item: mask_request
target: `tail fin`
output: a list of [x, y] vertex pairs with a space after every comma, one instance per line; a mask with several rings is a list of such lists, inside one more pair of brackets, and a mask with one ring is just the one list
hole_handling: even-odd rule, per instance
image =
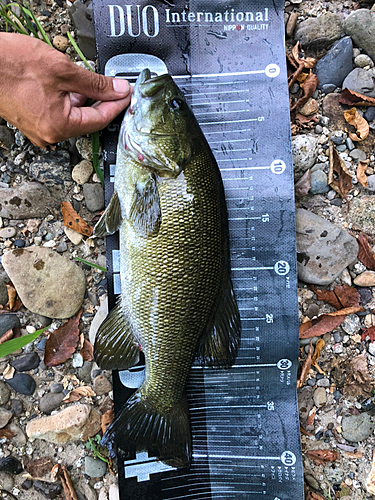
[[151, 401], [141, 395], [138, 390], [126, 403], [107, 430], [102, 439], [101, 444], [110, 448], [113, 441], [124, 451], [140, 451], [157, 450], [159, 454], [159, 459], [168, 465], [179, 468], [189, 467], [191, 460], [191, 438], [188, 406], [186, 396], [167, 413], [161, 414], [154, 407]]

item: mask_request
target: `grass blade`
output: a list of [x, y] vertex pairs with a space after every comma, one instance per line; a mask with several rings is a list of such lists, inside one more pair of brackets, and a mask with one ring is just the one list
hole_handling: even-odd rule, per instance
[[[107, 269], [94, 263], [87, 261], [76, 256], [75, 258], [76, 260], [89, 266], [97, 269], [103, 272], [106, 272], [107, 270]], [[0, 346], [1, 348], [1, 343]]]
[[47, 327], [35, 332], [18, 338], [12, 339], [0, 344], [0, 357], [4, 357], [21, 348], [33, 341], [41, 335], [47, 328]]
[[30, 17], [33, 21], [37, 27], [38, 32], [39, 32], [42, 37], [43, 41], [44, 41], [52, 47], [52, 44], [47, 35], [45, 31], [40, 23], [36, 17], [30, 9], [31, 8], [26, 9], [25, 7], [24, 9], [25, 11]]
[[68, 30], [67, 35], [69, 40], [75, 50], [84, 63], [87, 69], [93, 72], [95, 72], [94, 71], [81, 51], [75, 41], [71, 34], [70, 34]]
[[92, 156], [93, 164], [95, 172], [97, 175], [102, 185], [104, 185], [104, 175], [99, 163], [99, 151], [100, 145], [99, 132], [95, 132], [91, 134]]

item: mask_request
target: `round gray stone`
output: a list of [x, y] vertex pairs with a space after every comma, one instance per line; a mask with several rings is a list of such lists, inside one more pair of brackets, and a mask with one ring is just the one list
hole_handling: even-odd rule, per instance
[[302, 46], [305, 48], [316, 49], [322, 50], [320, 49], [328, 48], [336, 41], [340, 39], [342, 28], [342, 22], [341, 17], [335, 14], [329, 12], [318, 17], [312, 17], [298, 24], [295, 33], [294, 37], [296, 41], [300, 41]]
[[65, 396], [62, 392], [56, 393], [50, 392], [41, 397], [39, 401], [39, 410], [44, 413], [49, 414], [59, 406]]
[[354, 62], [357, 67], [364, 68], [367, 66], [372, 67], [374, 67], [374, 63], [372, 60], [368, 55], [364, 54], [359, 54], [359, 55], [355, 57]]
[[17, 315], [15, 314], [1, 314], [0, 317], [0, 337], [4, 334], [9, 330], [13, 328], [20, 328], [20, 321]]
[[366, 413], [362, 413], [358, 415], [347, 414], [343, 416], [341, 425], [342, 429], [342, 435], [347, 441], [354, 442], [359, 442], [364, 440], [368, 438], [374, 429], [374, 425], [372, 421], [370, 416]]
[[4, 405], [7, 404], [10, 398], [11, 391], [10, 390], [6, 383], [2, 381], [0, 381], [0, 405]]
[[1, 471], [0, 474], [0, 488], [1, 488], [8, 491], [12, 491], [14, 484], [14, 479], [12, 475], [8, 473]]
[[364, 161], [367, 159], [367, 155], [366, 154], [363, 150], [357, 148], [350, 150], [349, 156], [356, 160], [363, 161]]
[[340, 275], [342, 271], [356, 259], [358, 254], [358, 244], [355, 238], [326, 220], [304, 209], [297, 209], [296, 214], [297, 242], [297, 262], [299, 278], [307, 283], [323, 285], [327, 285], [331, 283]]
[[0, 407], [0, 429], [4, 428], [8, 423], [12, 417], [13, 415], [13, 413], [11, 411], [7, 410], [4, 408]]
[[0, 229], [0, 237], [5, 239], [14, 237], [16, 233], [16, 228], [12, 227], [13, 226], [10, 226]]
[[323, 194], [328, 192], [330, 188], [329, 189], [328, 182], [328, 178], [326, 174], [321, 170], [317, 169], [311, 173], [310, 183], [311, 183], [310, 193], [313, 194]]
[[[320, 83], [319, 84], [318, 88], [322, 89], [326, 93], [333, 92], [337, 86], [340, 88], [345, 78], [353, 68], [352, 58], [353, 46], [351, 38], [347, 36], [336, 42], [325, 56], [319, 60], [316, 66], [316, 73]], [[333, 85], [333, 90], [332, 87], [328, 88], [328, 85]]]
[[302, 174], [308, 169], [312, 167], [315, 163], [318, 152], [318, 137], [311, 135], [305, 134], [301, 134], [296, 136], [292, 140], [292, 146], [293, 162], [296, 175]]
[[375, 12], [373, 12], [368, 9], [359, 9], [352, 12], [343, 22], [343, 29], [345, 33], [351, 37], [355, 45], [362, 48], [365, 53], [375, 62], [375, 46], [374, 42], [375, 38]]
[[327, 401], [327, 396], [326, 389], [323, 387], [317, 387], [317, 389], [315, 389], [313, 396], [314, 403], [317, 408], [321, 408], [320, 407], [325, 405]]
[[349, 335], [353, 335], [357, 333], [361, 329], [361, 325], [359, 317], [355, 314], [349, 314], [351, 315], [347, 315], [344, 321], [341, 325], [342, 329]]
[[70, 318], [78, 311], [83, 301], [86, 284], [85, 276], [82, 270], [72, 261], [47, 248], [34, 246], [22, 249], [8, 251], [3, 257], [2, 263], [14, 285], [24, 305], [31, 311], [37, 314], [53, 318]]
[[371, 97], [375, 97], [374, 83], [373, 79], [367, 71], [361, 68], [356, 68], [350, 72], [345, 79], [342, 86], [351, 90], [362, 94]]
[[375, 197], [372, 195], [364, 195], [360, 197], [354, 197], [351, 202], [348, 216], [354, 227], [355, 226], [368, 235], [375, 235]]
[[96, 478], [97, 478], [103, 477], [107, 470], [107, 466], [106, 462], [103, 461], [90, 456], [86, 456], [85, 459], [85, 472], [88, 476]]
[[83, 185], [83, 192], [86, 204], [87, 209], [91, 212], [98, 212], [104, 208], [104, 192], [103, 188], [99, 183], [92, 184], [87, 183]]
[[368, 182], [366, 189], [368, 189], [370, 191], [375, 191], [375, 174], [374, 174], [367, 177], [367, 184]]

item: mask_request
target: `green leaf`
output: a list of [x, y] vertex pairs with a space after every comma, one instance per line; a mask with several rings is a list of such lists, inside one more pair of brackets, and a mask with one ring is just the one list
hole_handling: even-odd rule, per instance
[[107, 270], [107, 269], [94, 263], [87, 261], [78, 257], [75, 257], [76, 260], [85, 264], [92, 267], [104, 272], [108, 271]]
[[18, 338], [12, 339], [1, 344], [0, 345], [0, 357], [4, 357], [21, 348], [33, 341], [41, 335], [47, 328], [47, 327], [35, 332]]
[[95, 132], [91, 134], [92, 154], [93, 164], [95, 172], [100, 180], [101, 184], [104, 185], [104, 175], [102, 169], [100, 168], [99, 161], [99, 149], [100, 145], [99, 132]]

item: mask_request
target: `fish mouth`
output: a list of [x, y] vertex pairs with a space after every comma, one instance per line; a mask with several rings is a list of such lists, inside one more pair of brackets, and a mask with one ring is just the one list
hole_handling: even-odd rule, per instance
[[151, 76], [151, 72], [148, 68], [144, 68], [140, 74], [135, 84], [134, 89], [135, 94], [139, 92], [143, 97], [151, 97], [153, 96], [165, 87], [166, 84], [172, 81], [172, 77], [168, 74], [164, 74], [153, 77]]

